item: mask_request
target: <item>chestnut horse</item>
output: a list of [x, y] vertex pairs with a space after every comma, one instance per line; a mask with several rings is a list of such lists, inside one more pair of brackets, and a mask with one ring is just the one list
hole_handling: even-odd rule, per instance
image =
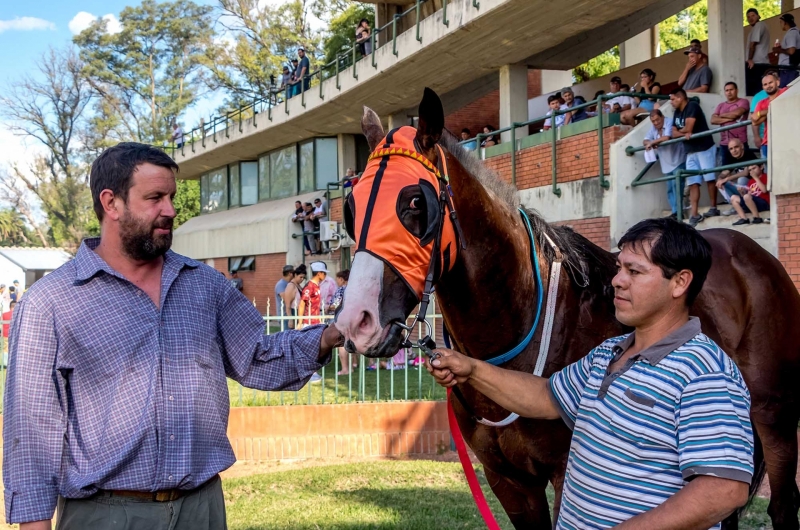
[[[780, 263], [754, 241], [739, 232], [720, 229], [701, 232], [713, 248], [713, 266], [691, 313], [700, 317], [703, 330], [737, 362], [752, 395], [751, 415], [756, 434], [756, 470], [751, 495], [761, 480], [765, 462], [772, 494], [768, 511], [775, 529], [797, 529], [800, 494], [795, 483], [800, 384], [800, 295]], [[420, 106], [419, 125], [414, 142], [417, 151], [438, 167], [446, 166], [465, 247], [458, 249], [456, 261], [436, 274], [436, 295], [456, 349], [476, 359], [490, 359], [515, 347], [530, 330], [535, 318], [537, 294], [528, 235], [518, 212], [517, 191], [490, 172], [445, 129], [441, 103], [435, 93], [427, 88]], [[549, 481], [557, 492], [553, 517], [557, 518], [571, 433], [562, 421], [520, 419], [505, 428], [489, 427], [476, 423], [458, 400], [450, 400], [467, 443], [484, 466], [488, 482], [516, 528], [550, 529], [553, 521], [544, 492]], [[566, 274], [560, 278], [552, 340], [543, 374], [544, 378], [585, 356], [596, 345], [625, 331], [614, 317], [612, 278], [616, 274], [615, 256], [566, 227], [551, 226], [534, 213], [530, 214], [546, 294], [550, 267], [554, 256], [545, 234], [563, 251]], [[346, 348], [374, 358], [394, 355], [402, 339], [402, 325], [421, 298], [397, 269], [366, 247], [355, 252], [348, 289], [335, 323], [344, 336]], [[423, 193], [418, 180], [387, 172], [382, 179], [407, 178], [402, 193], [397, 194], [397, 204], [373, 209], [367, 223], [402, 221], [404, 228], [418, 237], [428, 231], [430, 194]], [[509, 414], [466, 384], [459, 387], [476, 414], [498, 422]], [[542, 326], [541, 321], [531, 343], [503, 368], [532, 372], [538, 353]], [[372, 151], [385, 137], [378, 116], [366, 108], [362, 128]], [[409, 253], [432, 252], [432, 243], [407, 248]], [[725, 521], [724, 528], [738, 527], [737, 513]], [[360, 203], [348, 205], [357, 210], [368, 206]], [[355, 226], [356, 240], [363, 227]]]

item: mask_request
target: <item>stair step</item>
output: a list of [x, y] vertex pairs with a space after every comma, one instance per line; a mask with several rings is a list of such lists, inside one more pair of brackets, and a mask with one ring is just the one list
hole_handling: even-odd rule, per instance
[[[764, 223], [753, 225], [753, 224], [734, 226], [731, 224], [739, 218], [735, 215], [731, 216], [719, 216], [706, 218], [695, 227], [699, 230], [705, 230], [717, 228], [725, 228], [741, 232], [755, 241], [761, 246], [774, 255], [777, 254], [771, 238], [771, 225], [764, 216], [769, 212], [765, 212], [761, 214], [765, 219]], [[708, 208], [700, 208], [701, 215]], [[665, 211], [664, 216], [670, 215], [670, 211]], [[688, 223], [688, 218], [683, 220]], [[749, 214], [747, 218], [753, 218]], [[723, 205], [722, 212], [725, 209]]]

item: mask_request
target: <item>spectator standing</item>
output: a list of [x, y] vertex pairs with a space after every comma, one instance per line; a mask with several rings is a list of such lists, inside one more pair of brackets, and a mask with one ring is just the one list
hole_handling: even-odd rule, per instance
[[305, 235], [307, 255], [310, 255], [314, 254], [316, 247], [316, 238], [313, 233], [315, 228], [314, 217], [313, 213], [314, 209], [313, 204], [306, 202], [303, 218], [303, 230], [306, 234]]
[[345, 175], [344, 180], [343, 188], [353, 187], [358, 182], [359, 178], [356, 174], [353, 168], [347, 168]]
[[[731, 196], [731, 203], [740, 218], [732, 224], [735, 226], [750, 224], [759, 224], [764, 222], [760, 216], [760, 212], [766, 212], [770, 211], [770, 198], [767, 189], [767, 174], [763, 172], [761, 165], [754, 165], [748, 167], [750, 178], [747, 186], [738, 186], [739, 190], [739, 195]], [[747, 218], [741, 204], [743, 201], [754, 218], [751, 221]]]
[[9, 310], [3, 313], [0, 317], [3, 321], [2, 326], [2, 342], [0, 342], [0, 353], [2, 353], [3, 368], [8, 366], [8, 357], [7, 353], [10, 324], [13, 315], [13, 311], [17, 303], [16, 301], [10, 301]]
[[[800, 67], [800, 53], [797, 52], [800, 47], [800, 32], [796, 26], [794, 16], [790, 13], [785, 13], [779, 17], [781, 26], [781, 30], [786, 32], [779, 46], [775, 46], [773, 51], [779, 54], [778, 65]], [[787, 87], [790, 82], [797, 78], [800, 73], [795, 69], [782, 69], [780, 72], [780, 86]]]
[[[686, 138], [685, 147], [687, 155], [686, 162], [686, 170], [704, 170], [714, 168], [716, 164], [716, 146], [711, 136], [690, 139], [691, 136], [709, 130], [706, 118], [699, 104], [693, 101], [688, 101], [686, 93], [682, 88], [674, 89], [670, 96], [671, 103], [675, 110], [673, 118], [672, 138]], [[688, 223], [694, 227], [705, 218], [699, 214], [700, 185], [705, 179], [710, 197], [711, 208], [706, 212], [705, 217], [721, 215], [716, 207], [717, 192], [715, 174], [712, 172], [701, 175], [692, 175], [686, 179], [686, 183], [689, 187], [690, 193], [691, 216]]]
[[322, 296], [320, 286], [327, 276], [328, 272], [324, 262], [316, 261], [311, 263], [310, 267], [311, 273], [311, 278], [302, 291], [298, 308], [298, 315], [300, 319], [301, 328], [307, 326], [321, 323], [322, 307]]
[[[297, 317], [297, 309], [300, 301], [302, 288], [301, 287], [306, 278], [307, 270], [305, 264], [301, 264], [293, 270], [292, 277], [281, 296], [288, 316]], [[287, 322], [290, 329], [295, 329], [298, 319], [291, 319]]]
[[[327, 206], [327, 202], [317, 197], [314, 201], [314, 209], [313, 214], [315, 231], [320, 231], [320, 223], [327, 222], [328, 218]], [[317, 252], [322, 254], [322, 244], [320, 236], [319, 234], [317, 237]], [[326, 241], [325, 246], [327, 251], [327, 243]]]
[[683, 71], [678, 80], [678, 86], [686, 92], [692, 92], [705, 93], [709, 92], [713, 77], [712, 72], [708, 65], [707, 58], [699, 46], [692, 46], [688, 51], [684, 52], [688, 57], [687, 63]]
[[296, 75], [298, 72], [298, 64], [299, 62], [297, 58], [293, 58], [291, 61], [290, 74], [290, 79], [289, 83], [286, 88], [286, 99], [292, 98], [296, 92], [296, 79], [297, 79]]
[[632, 97], [622, 92], [622, 82], [620, 76], [613, 76], [610, 81], [610, 89], [609, 94], [617, 94], [617, 96], [605, 102], [605, 107], [608, 113], [620, 113], [631, 109], [634, 105], [634, 101]]
[[472, 141], [468, 141], [472, 136], [470, 130], [467, 128], [462, 128], [460, 135], [461, 141], [466, 143], [462, 143], [462, 148], [469, 151], [473, 151], [477, 150], [477, 141], [473, 139]]
[[292, 74], [289, 69], [288, 65], [284, 65], [282, 69], [280, 91], [284, 91], [290, 86], [292, 79]]
[[16, 286], [12, 285], [8, 287], [9, 293], [10, 303], [13, 303], [17, 301], [17, 297]]
[[0, 284], [0, 308], [2, 313], [7, 312], [11, 301], [10, 294], [5, 284]]
[[[337, 289], [334, 295], [332, 303], [328, 309], [328, 314], [334, 314], [342, 304], [346, 287], [349, 280], [350, 269], [346, 269], [336, 273], [336, 279]], [[348, 375], [352, 369], [357, 368], [357, 361], [343, 348], [339, 348], [339, 356], [341, 369], [336, 375]]]
[[[580, 96], [576, 97], [571, 87], [564, 87], [561, 92], [564, 102], [563, 108], [572, 108], [576, 105], [586, 103]], [[579, 109], [571, 112], [569, 121], [565, 123], [571, 123], [581, 121], [588, 118], [586, 107]]]
[[769, 66], [770, 36], [769, 31], [765, 23], [761, 21], [759, 11], [754, 8], [749, 8], [746, 13], [748, 23], [752, 28], [748, 37], [748, 43], [746, 53], [747, 60], [746, 79], [746, 95], [756, 94], [761, 89], [761, 78], [765, 69]]
[[172, 127], [173, 129], [171, 138], [173, 143], [177, 149], [183, 148], [184, 144], [184, 132], [182, 128], [176, 123], [178, 122], [173, 122]]
[[359, 48], [359, 50], [362, 56], [366, 56], [372, 53], [371, 31], [369, 22], [366, 18], [362, 18], [356, 29], [356, 42]]
[[[277, 317], [283, 317], [291, 314], [287, 311], [287, 307], [283, 299], [283, 294], [293, 277], [295, 268], [291, 265], [285, 265], [282, 270], [282, 278], [275, 284], [275, 294], [276, 304], [275, 309]], [[281, 329], [285, 328], [283, 319], [281, 322]]]
[[[571, 113], [566, 113], [557, 115], [552, 118], [547, 118], [544, 123], [543, 128], [545, 130], [550, 130], [554, 122], [556, 129], [570, 122], [571, 117]], [[550, 95], [547, 100], [550, 109], [546, 115], [551, 117], [555, 111], [567, 109], [566, 105], [562, 105], [558, 96], [556, 95]]]
[[780, 81], [775, 71], [768, 71], [762, 79], [762, 86], [768, 97], [761, 100], [756, 106], [755, 112], [752, 114], [751, 119], [754, 126], [765, 125], [763, 133], [760, 151], [763, 158], [767, 158], [768, 149], [767, 145], [768, 141], [768, 128], [766, 123], [768, 114], [768, 109], [771, 102], [788, 89], [780, 87]]
[[[711, 118], [711, 123], [720, 126], [727, 126], [737, 123], [749, 121], [748, 119], [750, 104], [747, 100], [738, 96], [738, 85], [734, 82], [730, 81], [724, 85], [724, 90], [726, 101], [718, 104]], [[720, 148], [722, 156], [722, 165], [728, 165], [733, 163], [729, 148], [728, 150], [729, 142], [733, 139], [737, 139], [744, 145], [744, 149], [749, 149], [748, 144], [747, 125], [727, 131], [720, 132]]]
[[[764, 123], [759, 125], [751, 125], [754, 141], [754, 148], [760, 149], [763, 137], [765, 127]], [[753, 96], [750, 105], [750, 116], [752, 117], [759, 102], [769, 96], [763, 88]], [[763, 75], [761, 80], [759, 78], [759, 86], [761, 86]], [[779, 74], [774, 74], [779, 77]], [[771, 72], [772, 70], [767, 71]]]
[[337, 283], [331, 275], [326, 275], [325, 279], [320, 284], [320, 289], [322, 300], [322, 314], [329, 314], [328, 308], [332, 305], [337, 288]]
[[661, 88], [661, 84], [656, 81], [656, 74], [653, 70], [646, 68], [640, 72], [639, 80], [640, 92], [635, 94], [633, 108], [623, 112], [620, 117], [622, 123], [631, 126], [636, 125], [636, 116], [646, 113], [650, 113], [656, 106], [656, 101], [644, 95], [653, 95], [660, 94]]
[[[662, 143], [672, 139], [673, 119], [664, 117], [663, 113], [658, 109], [653, 109], [650, 113], [650, 117], [652, 126], [645, 136], [644, 145], [648, 150], [655, 149], [657, 153], [662, 173], [666, 175], [672, 174], [677, 170], [686, 168], [686, 156], [684, 142], [661, 146]], [[682, 178], [680, 192], [676, 197], [674, 183], [667, 180], [667, 196], [671, 211], [671, 216], [677, 218], [678, 207], [683, 198], [683, 180]]]
[[[294, 95], [299, 95], [303, 91], [308, 91], [310, 84], [310, 79], [308, 76], [310, 69], [310, 63], [303, 47], [298, 48], [299, 61], [294, 76], [295, 77], [294, 84]], [[302, 90], [301, 87], [301, 82], [302, 84]]]
[[240, 292], [244, 291], [243, 290], [243, 280], [238, 277], [238, 271], [235, 270], [230, 272], [231, 276], [230, 282], [234, 289]]

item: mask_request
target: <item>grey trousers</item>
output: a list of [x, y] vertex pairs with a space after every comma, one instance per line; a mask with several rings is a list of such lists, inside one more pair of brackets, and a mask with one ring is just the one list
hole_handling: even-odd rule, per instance
[[86, 499], [67, 499], [60, 497], [58, 503], [56, 530], [227, 530], [225, 508], [221, 480], [217, 477], [194, 492], [175, 501], [169, 502], [156, 502], [127, 497], [111, 496], [102, 493]]

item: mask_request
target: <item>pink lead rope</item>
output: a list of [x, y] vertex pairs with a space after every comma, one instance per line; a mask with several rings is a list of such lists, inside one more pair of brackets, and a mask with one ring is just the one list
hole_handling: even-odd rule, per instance
[[456, 420], [450, 400], [451, 389], [447, 388], [447, 394], [448, 398], [447, 403], [448, 422], [456, 447], [459, 458], [475, 503], [486, 525], [489, 530], [501, 530], [494, 517], [481, 488], [474, 469], [470, 460], [462, 434]]

